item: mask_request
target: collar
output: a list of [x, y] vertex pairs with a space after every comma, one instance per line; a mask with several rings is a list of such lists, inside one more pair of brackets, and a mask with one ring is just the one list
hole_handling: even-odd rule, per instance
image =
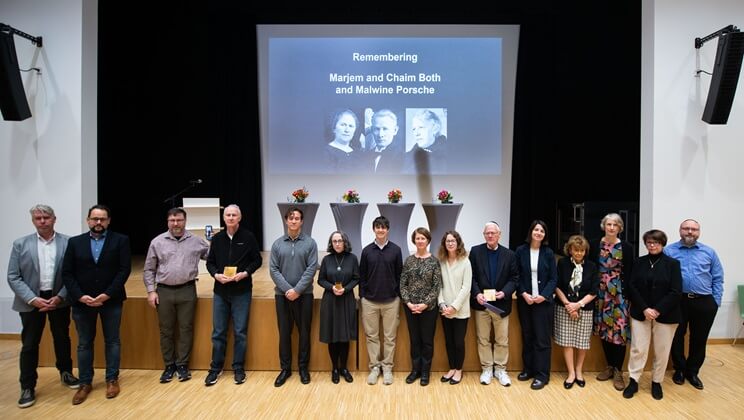
[[43, 242], [46, 244], [48, 244], [52, 242], [56, 239], [56, 231], [54, 231], [52, 237], [48, 240], [47, 240], [42, 237], [36, 231], [36, 235], [38, 240]]

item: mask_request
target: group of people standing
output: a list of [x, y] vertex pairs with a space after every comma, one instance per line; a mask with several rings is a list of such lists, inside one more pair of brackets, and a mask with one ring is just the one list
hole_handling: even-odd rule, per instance
[[[656, 400], [664, 397], [661, 386], [670, 352], [674, 366], [673, 382], [704, 388], [698, 374], [705, 357], [705, 345], [723, 293], [723, 268], [714, 250], [698, 241], [701, 226], [694, 220], [685, 220], [680, 227], [681, 240], [666, 248], [667, 236], [655, 228], [642, 235], [648, 254], [638, 260], [632, 245], [618, 238], [624, 223], [618, 214], [607, 214], [600, 223], [605, 235], [591, 245], [583, 236], [570, 236], [564, 248], [566, 256], [558, 261], [547, 241], [547, 225], [538, 219], [531, 224], [525, 242], [514, 252], [499, 244], [501, 229], [495, 221], [486, 222], [483, 233], [485, 242], [466, 251], [460, 234], [452, 229], [443, 235], [437, 257], [428, 252], [432, 237], [427, 228], [416, 228], [410, 237], [417, 251], [403, 261], [401, 248], [389, 240], [390, 222], [380, 215], [371, 223], [375, 238], [356, 258], [345, 232], [332, 232], [319, 271], [317, 243], [302, 231], [303, 211], [291, 207], [284, 216], [287, 231], [271, 247], [269, 272], [274, 284], [281, 370], [273, 385], [280, 388], [292, 375], [292, 329], [299, 327], [298, 371], [302, 384], [311, 383], [309, 369], [314, 277], [323, 289], [320, 311], [320, 341], [328, 344], [332, 383], [354, 381], [347, 365], [350, 342], [358, 339], [355, 288], [359, 286], [360, 316], [366, 339], [369, 363], [368, 384], [392, 384], [395, 346], [401, 305], [406, 316], [410, 340], [411, 371], [405, 383], [430, 384], [437, 317], [442, 321], [449, 367], [440, 381], [456, 386], [462, 379], [468, 318], [474, 317], [482, 385], [496, 379], [503, 387], [512, 384], [506, 369], [509, 355], [508, 323], [515, 291], [521, 328], [523, 368], [517, 378], [522, 381], [532, 380], [531, 389], [540, 390], [550, 381], [551, 337], [563, 350], [568, 373], [563, 387], [586, 386], [582, 367], [593, 331], [601, 339], [608, 366], [596, 378], [609, 381], [629, 399], [637, 392], [652, 336], [654, 355], [651, 392]], [[13, 309], [21, 313], [22, 331], [20, 408], [35, 404], [39, 342], [48, 317], [62, 384], [77, 389], [72, 402], [80, 405], [92, 391], [93, 351], [97, 318], [102, 318], [106, 361], [106, 398], [119, 395], [120, 324], [125, 293], [124, 285], [132, 269], [128, 236], [108, 230], [112, 212], [104, 204], [91, 207], [86, 218], [90, 231], [71, 238], [54, 231], [56, 216], [50, 206], [36, 205], [29, 211], [37, 232], [14, 241], [8, 269], [8, 281], [16, 296]], [[157, 310], [164, 369], [159, 382], [191, 379], [188, 363], [192, 346], [198, 264], [203, 258], [214, 280], [212, 356], [205, 386], [216, 384], [225, 364], [228, 324], [232, 320], [234, 343], [232, 366], [235, 384], [246, 382], [245, 359], [252, 292], [252, 275], [263, 263], [254, 234], [239, 225], [243, 214], [234, 203], [223, 210], [225, 228], [211, 238], [211, 243], [186, 231], [186, 212], [179, 207], [167, 211], [168, 230], [151, 241], [142, 275], [150, 305]], [[79, 379], [72, 375], [69, 332], [70, 312], [77, 328]], [[630, 342], [629, 382], [626, 386], [621, 369]], [[684, 353], [684, 338], [689, 331], [689, 356]]]

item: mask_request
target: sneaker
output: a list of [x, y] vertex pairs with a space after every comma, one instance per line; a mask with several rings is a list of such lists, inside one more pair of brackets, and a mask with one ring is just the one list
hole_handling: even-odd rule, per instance
[[391, 385], [393, 382], [393, 373], [391, 368], [386, 368], [388, 369], [383, 368], [383, 385]]
[[493, 377], [493, 372], [492, 368], [488, 367], [490, 368], [483, 368], [482, 373], [480, 376], [480, 383], [484, 385], [488, 385], [490, 384]]
[[23, 389], [21, 393], [20, 399], [18, 401], [18, 407], [25, 408], [29, 407], [35, 403], [35, 391], [32, 389]]
[[498, 379], [499, 382], [502, 386], [507, 387], [511, 385], [511, 381], [509, 376], [507, 372], [505, 370], [501, 369], [497, 369], [494, 376]]
[[160, 378], [160, 383], [166, 383], [171, 382], [177, 370], [177, 368], [175, 364], [170, 364], [172, 365], [167, 365]]
[[246, 380], [246, 374], [244, 370], [239, 368], [234, 370], [234, 380], [235, 384], [241, 384], [245, 382]]
[[72, 373], [65, 371], [60, 373], [61, 382], [66, 386], [72, 389], [77, 389], [80, 387], [80, 383], [79, 379], [75, 377]]
[[178, 365], [176, 369], [177, 369], [177, 373], [179, 381], [183, 382], [188, 380], [191, 379], [191, 373], [188, 368], [187, 365]]
[[209, 370], [207, 377], [205, 379], [205, 385], [207, 386], [211, 386], [215, 384], [218, 380], [219, 376], [222, 374], [222, 370]]
[[380, 375], [380, 371], [378, 367], [376, 367], [371, 370], [367, 379], [367, 383], [370, 385], [374, 385], [377, 383], [379, 375]]

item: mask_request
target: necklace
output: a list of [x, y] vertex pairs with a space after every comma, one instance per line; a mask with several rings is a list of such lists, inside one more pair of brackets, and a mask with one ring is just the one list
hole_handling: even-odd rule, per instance
[[654, 266], [659, 262], [661, 258], [660, 257], [655, 260], [657, 261], [652, 261], [649, 257], [649, 263], [651, 267], [651, 269], [654, 269]]
[[346, 255], [343, 255], [340, 262], [338, 260], [338, 256], [336, 255], [334, 255], [334, 257], [337, 263], [337, 271], [341, 271], [341, 266], [343, 263], [345, 256]]

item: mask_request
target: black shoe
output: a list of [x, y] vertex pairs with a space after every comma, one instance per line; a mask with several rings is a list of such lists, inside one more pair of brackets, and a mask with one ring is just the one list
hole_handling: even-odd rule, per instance
[[422, 386], [426, 386], [429, 384], [430, 380], [430, 373], [428, 372], [422, 372], [420, 381], [420, 385]]
[[340, 381], [339, 370], [334, 368], [331, 373], [332, 378], [332, 382], [337, 385]]
[[517, 379], [520, 381], [526, 381], [533, 378], [533, 375], [525, 371], [518, 373]]
[[449, 384], [452, 385], [456, 385], [460, 383], [462, 379], [462, 374], [461, 372], [461, 376], [459, 380], [456, 380], [455, 377], [456, 373], [449, 381]]
[[78, 378], [77, 378], [71, 373], [67, 371], [64, 371], [60, 373], [61, 382], [66, 386], [72, 389], [78, 389], [80, 386], [80, 382]]
[[702, 390], [704, 387], [702, 382], [699, 378], [697, 374], [686, 375], [687, 382], [688, 381], [691, 385], [697, 389]]
[[413, 370], [415, 371], [411, 371], [407, 377], [406, 376], [405, 382], [408, 384], [412, 384], [417, 379], [421, 377], [421, 372], [417, 371]]
[[653, 398], [657, 400], [661, 400], [663, 397], [663, 392], [661, 384], [662, 383], [652, 382], [652, 394]]
[[29, 407], [35, 403], [35, 393], [34, 389], [23, 389], [21, 392], [20, 398], [18, 401], [18, 407], [25, 408]]
[[245, 369], [239, 368], [234, 370], [234, 380], [235, 384], [241, 384], [245, 382], [246, 380], [246, 374], [244, 370]]
[[633, 378], [629, 378], [629, 383], [627, 387], [623, 390], [623, 397], [627, 399], [633, 398], [634, 394], [638, 391], [638, 384]]
[[563, 384], [565, 389], [571, 389], [573, 386], [575, 382], [576, 381], [568, 382], [566, 379]]
[[222, 373], [222, 370], [212, 370], [210, 369], [206, 378], [205, 379], [205, 385], [207, 386], [211, 386], [215, 384]]
[[685, 380], [684, 372], [680, 370], [676, 370], [673, 375], [673, 382], [678, 385], [680, 385], [684, 384]]
[[440, 381], [444, 383], [446, 382], [450, 382], [452, 378], [453, 377], [448, 377], [445, 375], [443, 375], [440, 379]]
[[585, 387], [586, 383], [586, 381], [584, 380], [580, 380], [577, 378], [576, 380], [575, 378], [575, 383], [580, 387]]
[[531, 389], [535, 390], [539, 390], [545, 387], [546, 383], [545, 381], [538, 379], [534, 379], [530, 386]]
[[340, 375], [342, 376], [347, 383], [352, 383], [353, 381], [353, 377], [347, 368], [343, 368], [339, 370]]
[[171, 382], [177, 370], [176, 364], [172, 364], [165, 367], [165, 369], [161, 375], [160, 379], [160, 383], [166, 383]]
[[290, 369], [282, 369], [279, 374], [276, 378], [274, 384], [275, 387], [281, 387], [292, 374]]
[[302, 385], [303, 384], [308, 384], [311, 382], [311, 378], [309, 372], [306, 368], [299, 370], [300, 377]]
[[177, 373], [179, 381], [183, 382], [188, 380], [191, 379], [191, 374], [187, 366], [188, 365], [178, 365], [177, 368]]

